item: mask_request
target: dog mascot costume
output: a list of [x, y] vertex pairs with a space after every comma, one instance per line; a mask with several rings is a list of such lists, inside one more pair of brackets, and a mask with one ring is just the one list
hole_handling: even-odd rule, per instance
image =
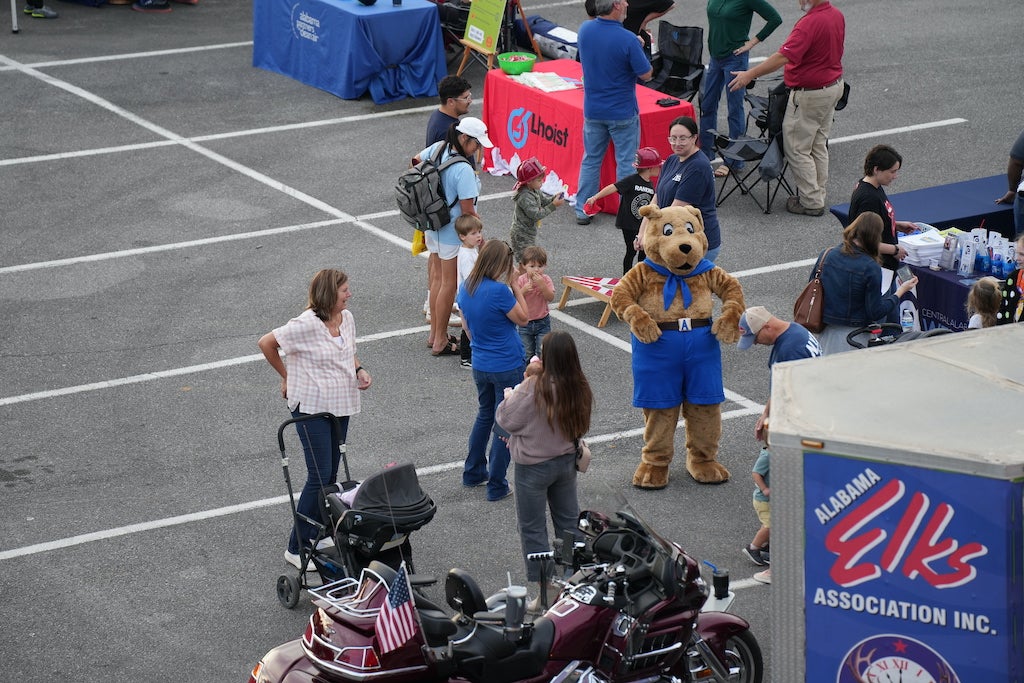
[[[652, 204], [639, 209], [647, 221], [642, 244], [648, 258], [627, 272], [612, 291], [611, 306], [618, 317], [629, 325], [632, 335], [633, 405], [642, 408], [645, 424], [641, 462], [633, 476], [633, 485], [645, 489], [661, 489], [668, 485], [669, 467], [674, 455], [674, 435], [681, 408], [685, 422], [687, 458], [686, 470], [699, 483], [719, 483], [729, 480], [729, 471], [717, 461], [721, 429], [721, 403], [725, 401], [719, 343], [736, 344], [741, 334], [738, 323], [746, 307], [739, 280], [704, 258], [708, 246], [700, 211], [692, 206], [674, 206], [662, 209]], [[722, 301], [721, 315], [712, 321], [713, 294]]]

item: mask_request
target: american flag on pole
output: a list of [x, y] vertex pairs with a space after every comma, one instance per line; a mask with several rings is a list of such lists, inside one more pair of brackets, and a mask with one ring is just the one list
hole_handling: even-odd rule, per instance
[[417, 621], [407, 575], [405, 563], [403, 562], [395, 579], [392, 583], [387, 597], [375, 623], [375, 631], [379, 642], [381, 653], [387, 653], [393, 651], [409, 640], [417, 632]]

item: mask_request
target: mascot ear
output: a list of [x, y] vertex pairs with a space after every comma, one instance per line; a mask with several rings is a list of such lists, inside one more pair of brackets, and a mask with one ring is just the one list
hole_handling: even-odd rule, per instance
[[660, 212], [659, 208], [656, 203], [652, 202], [644, 206], [640, 207], [639, 212], [640, 215], [650, 218], [656, 218], [660, 216]]

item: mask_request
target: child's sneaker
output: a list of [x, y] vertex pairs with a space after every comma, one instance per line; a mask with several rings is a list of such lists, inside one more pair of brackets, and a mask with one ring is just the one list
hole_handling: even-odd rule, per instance
[[59, 17], [57, 12], [46, 6], [38, 7], [30, 6], [26, 6], [23, 11], [24, 13], [29, 15], [34, 18], [54, 19]]
[[172, 11], [168, 0], [136, 0], [132, 6], [132, 10], [147, 13], [167, 13]]
[[761, 549], [748, 546], [741, 551], [757, 566], [765, 566], [769, 563], [765, 559], [761, 550]]
[[461, 367], [468, 369], [472, 369], [472, 363], [471, 359], [462, 359], [460, 365], [461, 363]]
[[760, 583], [767, 584], [771, 585], [771, 571], [772, 570], [768, 569], [754, 574], [752, 578], [756, 581]]

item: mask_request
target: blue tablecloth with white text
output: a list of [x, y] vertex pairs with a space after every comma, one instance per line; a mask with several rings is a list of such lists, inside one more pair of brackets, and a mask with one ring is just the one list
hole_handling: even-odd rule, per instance
[[369, 91], [375, 103], [382, 104], [408, 97], [436, 96], [438, 82], [448, 74], [437, 5], [427, 0], [403, 0], [400, 6], [387, 0], [368, 6], [354, 0], [254, 0], [254, 34], [253, 65], [288, 76], [346, 99], [357, 99]]

